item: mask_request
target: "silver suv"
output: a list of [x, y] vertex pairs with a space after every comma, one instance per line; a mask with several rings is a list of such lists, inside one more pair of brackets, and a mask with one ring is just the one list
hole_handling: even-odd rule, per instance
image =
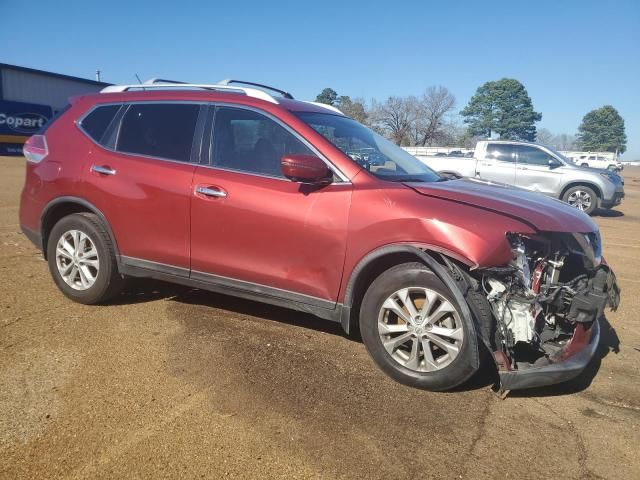
[[417, 157], [439, 173], [460, 177], [468, 177], [503, 183], [538, 192], [560, 199], [590, 215], [596, 208], [609, 209], [621, 203], [624, 196], [624, 181], [618, 174], [610, 170], [579, 167], [558, 152], [549, 147], [533, 143], [510, 141], [479, 141], [476, 146], [474, 158], [458, 158], [423, 156]]

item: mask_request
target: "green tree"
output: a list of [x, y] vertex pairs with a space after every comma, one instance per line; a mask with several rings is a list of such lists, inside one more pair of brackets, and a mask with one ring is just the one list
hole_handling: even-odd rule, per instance
[[318, 102], [330, 105], [334, 105], [337, 99], [338, 95], [336, 91], [330, 88], [324, 88], [320, 94], [318, 94], [315, 101]]
[[345, 115], [361, 123], [366, 124], [368, 116], [365, 108], [364, 101], [360, 99], [352, 99], [348, 96], [340, 96], [337, 100], [336, 105]]
[[500, 138], [534, 141], [536, 137], [536, 131], [535, 122], [541, 121], [542, 115], [534, 111], [531, 99], [525, 88], [518, 80], [505, 78], [497, 81], [490, 81], [479, 87], [474, 95], [461, 113], [464, 118], [464, 123], [468, 124], [470, 133], [474, 135], [488, 137], [494, 132], [500, 135]]
[[590, 111], [584, 116], [581, 124], [578, 129], [578, 143], [581, 149], [591, 151], [603, 151], [625, 153], [627, 138], [626, 136], [624, 120], [613, 106], [606, 105], [600, 108]]

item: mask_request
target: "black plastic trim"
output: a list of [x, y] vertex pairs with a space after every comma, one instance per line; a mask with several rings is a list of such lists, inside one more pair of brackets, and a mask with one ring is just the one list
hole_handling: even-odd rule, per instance
[[201, 272], [192, 272], [189, 278], [187, 269], [130, 257], [123, 257], [120, 273], [131, 276], [152, 278], [223, 294], [229, 295], [279, 306], [315, 315], [321, 318], [340, 323], [341, 313], [343, 306], [330, 301], [306, 295], [253, 283]]
[[43, 247], [40, 232], [35, 231], [28, 228], [21, 224], [21, 229], [23, 233], [38, 249], [42, 251]]
[[335, 308], [336, 303], [329, 300], [319, 298], [286, 290], [255, 283], [197, 271], [191, 271], [191, 278], [195, 280], [215, 284], [229, 288], [249, 291], [257, 295], [282, 298], [294, 302], [307, 304], [316, 307], [331, 310]]
[[582, 350], [563, 362], [555, 363], [539, 367], [535, 367], [522, 370], [505, 371], [499, 372], [500, 386], [503, 391], [525, 389], [552, 385], [567, 381], [572, 379], [579, 375], [587, 366], [595, 354], [599, 344], [600, 336], [600, 329], [598, 320], [595, 320], [591, 327], [592, 331], [590, 343]]
[[189, 277], [190, 270], [186, 268], [145, 260], [127, 256], [121, 256], [121, 262], [123, 266], [128, 266], [167, 274], [180, 277]]

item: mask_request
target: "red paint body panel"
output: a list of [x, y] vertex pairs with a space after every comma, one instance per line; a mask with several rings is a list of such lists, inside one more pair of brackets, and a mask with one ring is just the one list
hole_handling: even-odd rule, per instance
[[[191, 184], [195, 168], [193, 164], [158, 160], [131, 155], [124, 155], [95, 147], [87, 155], [84, 172], [85, 188], [85, 198], [102, 212], [109, 222], [116, 236], [120, 254], [188, 269], [190, 260], [189, 251]], [[88, 171], [91, 165], [104, 166], [116, 170], [116, 175], [108, 176]]]
[[447, 199], [503, 213], [510, 216], [524, 219], [540, 231], [571, 232], [591, 232], [598, 229], [589, 216], [563, 202], [544, 195], [511, 187], [473, 180], [454, 180], [448, 182], [425, 184], [414, 184], [413, 188], [421, 194]]
[[[467, 264], [486, 266], [505, 265], [511, 258], [511, 251], [505, 236], [506, 232], [534, 233], [532, 229], [526, 224], [502, 215], [451, 201], [417, 195], [414, 190], [402, 184], [378, 181], [366, 181], [372, 177], [360, 177], [356, 179], [349, 222], [349, 234], [345, 270], [346, 279], [359, 262], [368, 254], [382, 246], [394, 244], [411, 244], [444, 252], [461, 259], [465, 259]], [[345, 295], [343, 287], [340, 299]]]
[[304, 185], [281, 179], [269, 178], [198, 166], [194, 179], [194, 186], [213, 187], [227, 192], [226, 198], [194, 196], [192, 203], [192, 237], [191, 266], [194, 271], [209, 273], [283, 289], [332, 301], [336, 300], [341, 279], [346, 246], [348, 215], [352, 192], [351, 184], [337, 184], [321, 187]]
[[82, 179], [83, 160], [93, 143], [80, 133], [73, 123], [73, 119], [81, 115], [93, 103], [85, 102], [73, 107], [63, 114], [61, 118], [49, 127], [46, 135], [49, 152], [48, 156], [39, 164], [26, 163], [26, 171], [25, 184], [21, 194], [20, 213], [20, 224], [34, 231], [39, 231], [42, 211], [50, 201], [63, 196], [69, 196], [82, 197], [84, 193], [84, 186]]

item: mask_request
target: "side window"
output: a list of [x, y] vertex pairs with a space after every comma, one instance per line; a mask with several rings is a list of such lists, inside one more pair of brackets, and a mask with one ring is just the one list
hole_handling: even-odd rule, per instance
[[217, 108], [214, 124], [212, 156], [213, 165], [218, 167], [252, 173], [262, 174], [277, 177], [282, 177], [280, 162], [282, 156], [286, 154], [312, 154], [313, 152], [292, 134], [280, 125], [264, 115], [249, 110], [227, 107]]
[[486, 156], [487, 159], [494, 159], [498, 161], [509, 162], [515, 162], [514, 147], [515, 146], [508, 144], [491, 143], [487, 145]]
[[518, 163], [524, 163], [534, 165], [548, 166], [550, 160], [555, 160], [549, 154], [540, 149], [534, 147], [526, 146], [519, 146], [518, 151]]
[[195, 104], [165, 103], [167, 104], [132, 104], [122, 119], [116, 147], [116, 150], [123, 152], [150, 156], [186, 162], [190, 160], [194, 134], [200, 106]]
[[80, 124], [82, 128], [92, 139], [98, 143], [100, 143], [103, 136], [120, 107], [120, 105], [107, 105], [98, 107], [91, 111], [87, 116], [83, 118]]

